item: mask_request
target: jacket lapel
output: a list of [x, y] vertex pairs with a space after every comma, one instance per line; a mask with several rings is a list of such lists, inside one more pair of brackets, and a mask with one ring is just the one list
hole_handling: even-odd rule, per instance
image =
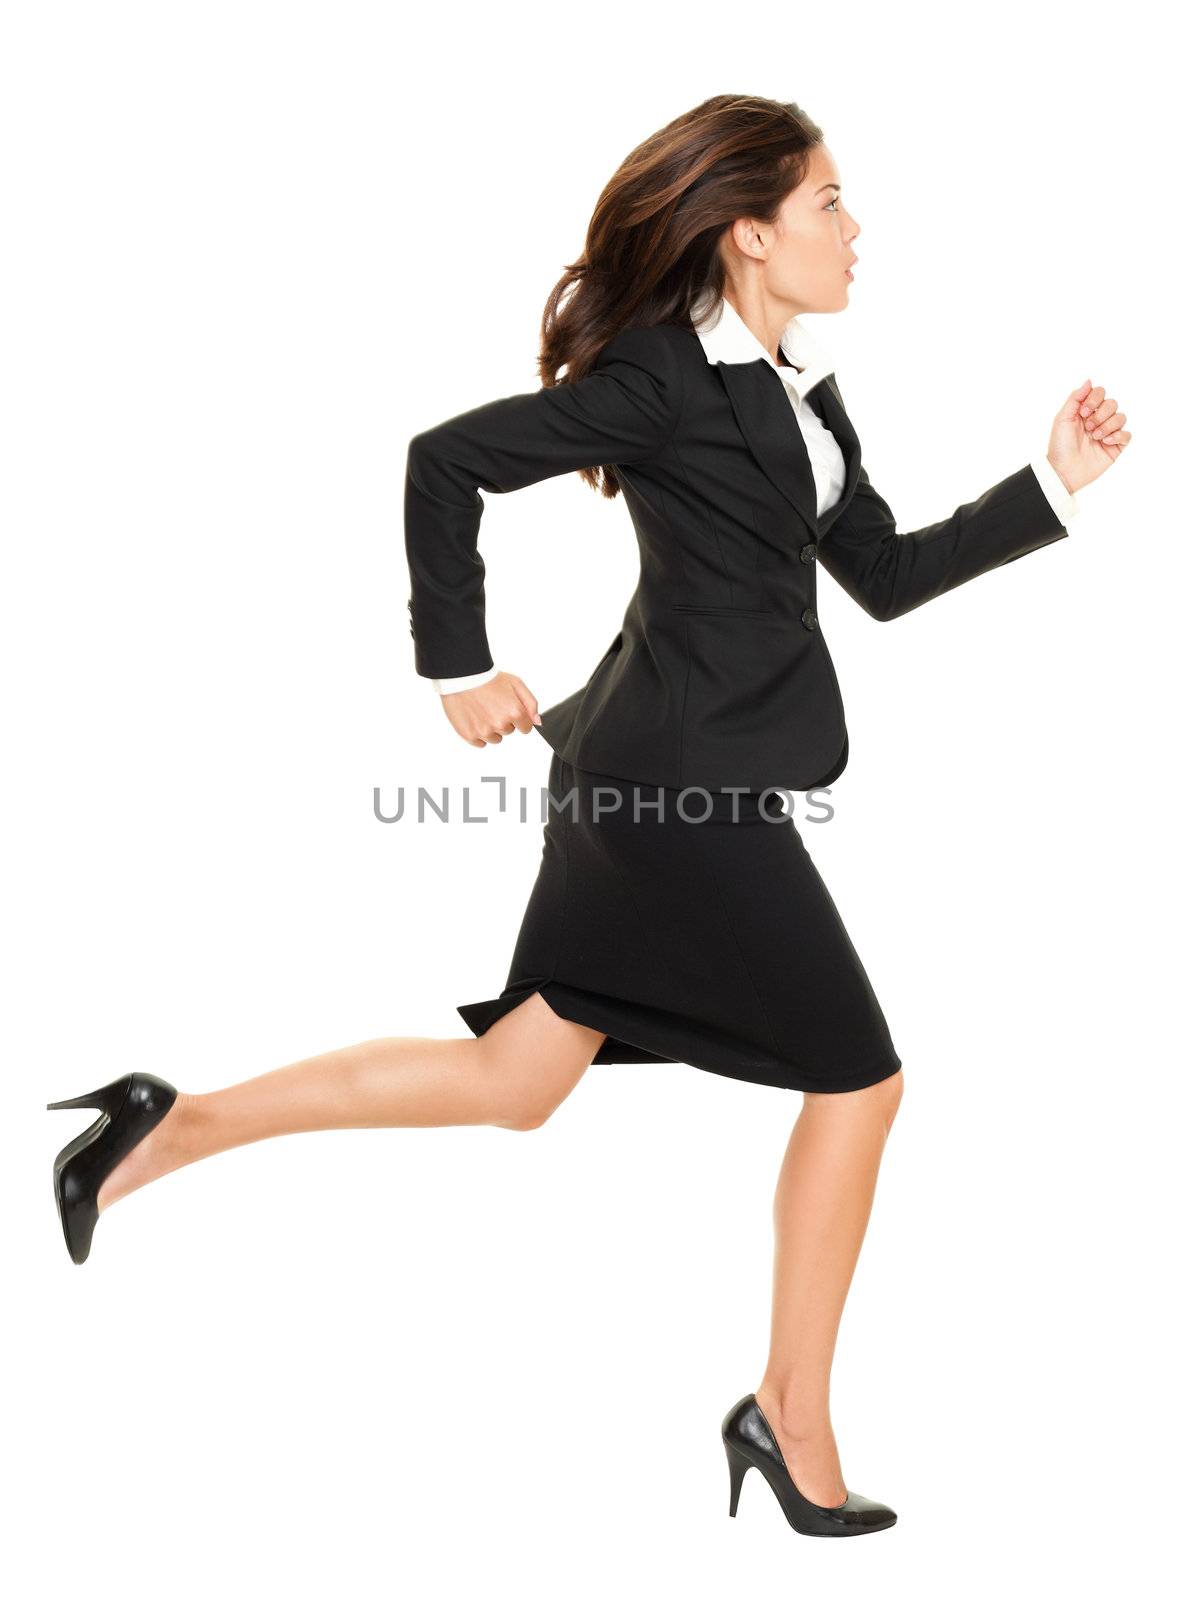
[[817, 529], [816, 488], [806, 447], [790, 403], [777, 376], [769, 371], [765, 361], [728, 363], [717, 360], [716, 367], [725, 386], [745, 442], [764, 472], [795, 508], [815, 536]]
[[839, 499], [818, 516], [815, 482], [806, 444], [790, 402], [777, 376], [769, 371], [764, 361], [729, 363], [719, 361], [715, 364], [728, 394], [746, 444], [764, 472], [798, 512], [813, 536], [818, 539], [837, 519], [852, 500], [861, 468], [861, 445], [843, 404], [832, 374], [818, 381], [806, 396], [816, 414], [837, 440], [845, 462], [845, 483]]

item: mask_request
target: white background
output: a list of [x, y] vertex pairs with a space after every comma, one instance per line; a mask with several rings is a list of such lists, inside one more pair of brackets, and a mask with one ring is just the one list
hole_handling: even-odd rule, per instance
[[[8, 5], [0, 38], [4, 248], [5, 1121], [7, 1577], [22, 1596], [419, 1595], [805, 1592], [829, 1596], [1179, 1593], [1194, 1540], [1194, 1139], [1194, 518], [1190, 245], [1195, 154], [1180, 16], [1164, 6], [507, 8], [233, 4], [55, 5]], [[542, 845], [538, 820], [379, 825], [371, 791], [469, 785], [497, 773], [537, 794], [550, 754], [537, 733], [478, 752], [457, 739], [412, 663], [401, 519], [406, 439], [461, 409], [535, 387], [538, 317], [612, 170], [654, 128], [722, 91], [796, 99], [823, 127], [861, 231], [849, 310], [818, 318], [872, 475], [906, 531], [942, 517], [1044, 449], [1054, 411], [1085, 377], [1116, 395], [1134, 438], [1059, 543], [881, 627], [821, 574], [821, 612], [845, 694], [853, 748], [829, 824], [800, 824], [887, 1012], [907, 1081], [838, 1345], [832, 1412], [848, 1484], [899, 1509], [895, 1529], [851, 1544], [795, 1536], [756, 1473], [731, 1523], [719, 1420], [761, 1377], [767, 1349], [773, 1183], [801, 1098], [677, 1064], [595, 1067], [543, 1129], [354, 1130], [265, 1141], [182, 1169], [106, 1212], [82, 1270], [67, 1258], [51, 1193], [51, 1157], [87, 1117], [42, 1108], [136, 1068], [199, 1092], [375, 1035], [468, 1036], [454, 1006], [499, 992]], [[487, 501], [483, 534], [492, 651], [549, 705], [580, 686], [615, 632], [637, 572], [628, 512], [570, 476]]]

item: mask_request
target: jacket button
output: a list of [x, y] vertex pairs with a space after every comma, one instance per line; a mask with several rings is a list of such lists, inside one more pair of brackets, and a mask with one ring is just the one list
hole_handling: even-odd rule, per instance
[[806, 608], [802, 614], [801, 619], [804, 626], [811, 631], [816, 629], [818, 620], [816, 612], [811, 608]]
[[802, 562], [811, 564], [815, 559], [817, 547], [816, 543], [809, 543], [802, 547], [800, 553], [800, 558]]

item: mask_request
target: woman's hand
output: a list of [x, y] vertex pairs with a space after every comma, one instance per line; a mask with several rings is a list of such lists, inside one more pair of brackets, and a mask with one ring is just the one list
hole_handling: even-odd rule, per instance
[[442, 704], [453, 727], [467, 742], [479, 748], [501, 742], [502, 737], [518, 730], [526, 734], [542, 720], [538, 712], [536, 698], [521, 679], [514, 674], [499, 672], [495, 677], [477, 687], [443, 695]]
[[1130, 432], [1124, 428], [1125, 414], [1117, 411], [1115, 399], [1106, 398], [1103, 387], [1094, 387], [1089, 379], [1071, 394], [1054, 420], [1047, 453], [1048, 459], [1069, 491], [1074, 492], [1095, 480], [1117, 459], [1131, 438]]

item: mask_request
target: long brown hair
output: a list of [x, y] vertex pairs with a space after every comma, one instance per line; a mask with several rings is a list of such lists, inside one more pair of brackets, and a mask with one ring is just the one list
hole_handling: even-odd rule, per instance
[[[690, 307], [702, 295], [701, 315], [714, 308], [724, 293], [726, 273], [718, 243], [727, 226], [743, 215], [773, 223], [786, 197], [806, 177], [811, 149], [823, 142], [823, 132], [797, 104], [753, 96], [717, 95], [677, 117], [637, 146], [622, 162], [601, 193], [589, 223], [584, 250], [553, 288], [543, 312], [539, 370], [543, 387], [562, 382], [575, 382], [588, 374], [604, 346], [625, 327], [674, 323], [691, 326]], [[581, 476], [608, 499], [620, 490], [611, 466], [581, 468]]]

